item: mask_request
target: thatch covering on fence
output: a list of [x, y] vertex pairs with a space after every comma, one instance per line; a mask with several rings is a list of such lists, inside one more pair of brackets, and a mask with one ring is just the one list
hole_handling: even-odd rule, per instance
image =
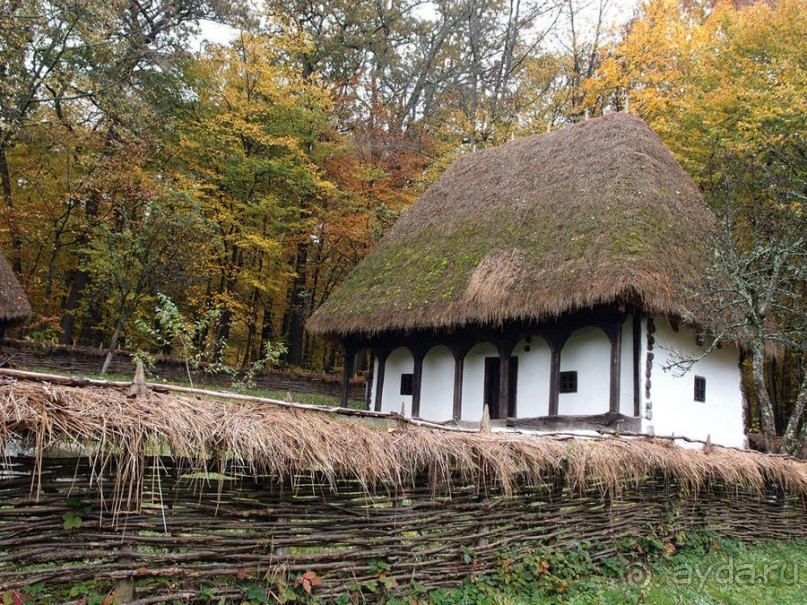
[[695, 184], [644, 121], [626, 114], [613, 114], [460, 157], [403, 217], [308, 322], [307, 327], [315, 333], [340, 335], [520, 320], [539, 321], [602, 304], [629, 303], [651, 313], [686, 318], [691, 289], [698, 288], [710, 260], [706, 236], [714, 221]]
[[12, 440], [30, 443], [39, 457], [51, 445], [74, 444], [87, 447], [100, 466], [113, 457], [118, 467], [118, 492], [129, 507], [136, 503], [145, 460], [157, 454], [190, 461], [196, 468], [217, 470], [217, 463], [242, 465], [258, 474], [293, 482], [295, 476], [315, 473], [334, 486], [341, 480], [357, 481], [367, 492], [405, 490], [417, 477], [427, 475], [433, 490], [446, 493], [459, 481], [508, 492], [523, 484], [540, 484], [545, 478], [562, 474], [572, 489], [598, 488], [614, 493], [627, 483], [637, 484], [648, 477], [664, 476], [692, 493], [712, 482], [761, 491], [773, 483], [795, 495], [807, 495], [807, 464], [786, 458], [716, 447], [707, 452], [682, 448], [664, 440], [642, 439], [552, 437], [509, 433], [482, 434], [425, 429], [400, 423], [381, 425], [321, 412], [286, 409], [277, 406], [197, 399], [153, 393], [148, 398], [129, 398], [124, 390], [111, 388], [70, 387], [7, 379], [0, 386], [0, 444], [4, 449]]
[[31, 307], [26, 295], [18, 281], [12, 269], [2, 254], [0, 252], [0, 327], [24, 323], [30, 317], [31, 311]]

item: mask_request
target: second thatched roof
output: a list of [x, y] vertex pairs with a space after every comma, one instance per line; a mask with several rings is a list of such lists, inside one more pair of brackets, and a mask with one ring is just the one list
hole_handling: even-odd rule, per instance
[[541, 135], [526, 137], [501, 146], [463, 156], [420, 199], [309, 321], [308, 328], [315, 333], [337, 335], [495, 323], [516, 320], [544, 321], [563, 314], [607, 304], [632, 303], [647, 312], [682, 318], [709, 264], [708, 233], [715, 221], [692, 180], [645, 122], [628, 114], [613, 114]]
[[2, 254], [0, 252], [0, 327], [2, 327], [24, 323], [30, 316], [31, 310], [30, 304], [24, 291], [18, 281], [12, 269]]

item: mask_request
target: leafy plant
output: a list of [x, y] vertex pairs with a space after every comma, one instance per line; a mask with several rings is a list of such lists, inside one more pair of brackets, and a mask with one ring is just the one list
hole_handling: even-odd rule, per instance
[[[136, 319], [136, 325], [142, 333], [153, 338], [160, 347], [168, 347], [179, 350], [184, 362], [189, 383], [193, 386], [193, 381], [191, 369], [197, 369], [205, 362], [210, 360], [211, 354], [205, 347], [198, 344], [200, 340], [199, 336], [205, 334], [213, 323], [220, 317], [220, 311], [216, 308], [211, 309], [204, 313], [201, 319], [194, 321], [189, 320], [183, 316], [178, 307], [168, 296], [162, 293], [156, 293], [159, 304], [155, 309], [154, 319], [156, 323], [156, 328], [151, 326], [141, 319]], [[149, 354], [138, 351], [133, 358], [133, 363], [142, 358], [149, 359]]]
[[81, 528], [82, 524], [82, 519], [72, 511], [69, 511], [63, 514], [63, 526], [65, 530], [77, 529]]

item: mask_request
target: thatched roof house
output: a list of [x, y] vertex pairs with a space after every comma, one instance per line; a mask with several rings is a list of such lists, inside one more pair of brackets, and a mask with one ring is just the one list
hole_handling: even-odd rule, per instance
[[[662, 322], [673, 340], [710, 263], [709, 232], [715, 221], [697, 188], [659, 138], [641, 119], [625, 114], [615, 114], [533, 136], [460, 157], [418, 201], [310, 320], [307, 328], [315, 333], [340, 337], [351, 351], [367, 345], [377, 354], [375, 406], [388, 406], [383, 389], [385, 366], [391, 356], [402, 377], [401, 396], [411, 391], [411, 414], [420, 415], [424, 380], [434, 363], [447, 367], [456, 364], [453, 388], [433, 386], [429, 393], [453, 391], [453, 407], [429, 403], [429, 414], [437, 407], [439, 416], [474, 420], [487, 402], [494, 418], [522, 416], [526, 408], [532, 416], [594, 415], [595, 410], [634, 418], [630, 426], [641, 430], [641, 416], [647, 421], [653, 357], [656, 324]], [[729, 378], [739, 396], [735, 349]], [[441, 346], [445, 360], [428, 364], [432, 349]], [[472, 390], [467, 384], [470, 374], [485, 376]], [[390, 394], [390, 408], [400, 408], [402, 397]], [[702, 383], [687, 395], [700, 400]], [[592, 402], [602, 397], [610, 404], [601, 409]], [[412, 356], [396, 355], [399, 348], [407, 348]], [[515, 387], [532, 381], [526, 393]], [[472, 413], [467, 410], [468, 397], [473, 398]], [[532, 370], [519, 373], [528, 361]], [[581, 386], [578, 373], [588, 374]]]
[[14, 274], [12, 269], [2, 254], [0, 252], [0, 344], [2, 340], [2, 336], [5, 328], [21, 324], [29, 319], [31, 312], [31, 308], [26, 295]]

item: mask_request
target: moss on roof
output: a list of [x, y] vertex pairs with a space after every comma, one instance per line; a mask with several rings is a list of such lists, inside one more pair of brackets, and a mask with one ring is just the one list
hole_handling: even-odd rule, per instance
[[706, 233], [715, 222], [697, 188], [654, 132], [641, 119], [625, 114], [613, 114], [546, 134], [527, 137], [501, 146], [463, 156], [417, 202], [309, 321], [308, 328], [318, 334], [374, 333], [392, 329], [434, 328], [525, 319], [541, 321], [569, 312], [617, 302], [635, 304], [649, 312], [682, 317], [687, 302], [709, 263]]

